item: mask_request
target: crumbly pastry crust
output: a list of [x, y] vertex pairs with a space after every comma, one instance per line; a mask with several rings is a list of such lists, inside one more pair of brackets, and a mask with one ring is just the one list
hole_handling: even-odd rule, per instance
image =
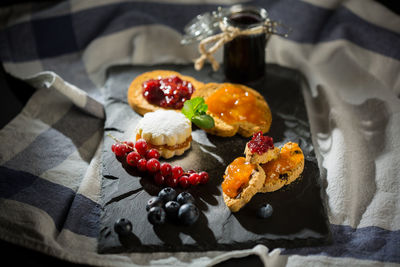
[[[234, 198], [232, 198], [223, 193], [223, 197], [224, 201], [227, 206], [232, 212], [236, 212], [240, 210], [243, 206], [247, 204], [255, 194], [259, 192], [264, 183], [265, 179], [265, 173], [263, 169], [257, 164], [255, 169], [251, 175], [249, 179], [249, 183], [243, 188], [239, 195]], [[225, 172], [227, 172], [228, 166]]]
[[[245, 137], [250, 137], [254, 133], [260, 131], [264, 133], [268, 132], [270, 128], [272, 121], [272, 117], [270, 109], [266, 101], [260, 93], [255, 90], [243, 85], [235, 84], [235, 86], [243, 89], [253, 94], [256, 98], [256, 105], [265, 111], [265, 121], [263, 124], [257, 125], [246, 121], [229, 124], [224, 121], [208, 111], [206, 113], [213, 117], [216, 126], [210, 129], [204, 129], [209, 133], [224, 137], [228, 137], [233, 136], [237, 133]], [[201, 90], [197, 90], [193, 93], [192, 98], [197, 97], [202, 97], [206, 100], [209, 96], [221, 87], [228, 85], [225, 83], [208, 83], [201, 88]]]
[[[256, 168], [253, 172], [248, 183], [237, 197], [232, 198], [223, 193], [224, 201], [229, 209], [233, 212], [237, 212], [250, 201], [253, 196], [257, 193], [273, 192], [295, 181], [302, 174], [304, 167], [304, 156], [299, 146], [295, 149], [301, 152], [301, 159], [297, 165], [293, 168], [279, 175], [285, 178], [270, 179], [267, 175], [263, 168], [264, 164], [271, 161], [279, 159], [280, 148], [271, 149], [262, 155], [254, 154], [249, 151], [246, 143], [245, 155], [246, 153], [246, 161], [256, 164]], [[291, 147], [294, 143], [290, 142], [284, 145]], [[226, 175], [229, 166], [225, 169], [225, 173]], [[252, 157], [251, 155], [257, 155], [256, 157]], [[255, 162], [250, 162], [249, 160], [253, 160]]]
[[[301, 156], [302, 160], [298, 162], [298, 163], [295, 167], [288, 171], [280, 174], [278, 178], [271, 179], [270, 177], [266, 177], [263, 185], [260, 191], [261, 192], [265, 193], [266, 192], [271, 192], [276, 191], [283, 187], [283, 186], [288, 185], [293, 182], [300, 177], [300, 176], [304, 169], [304, 155], [300, 147], [298, 147], [299, 151], [301, 151]], [[285, 146], [291, 146], [295, 143], [290, 142], [285, 144]]]
[[203, 83], [198, 81], [194, 78], [189, 76], [182, 75], [178, 72], [166, 70], [156, 70], [152, 71], [143, 73], [135, 78], [131, 83], [128, 89], [127, 96], [128, 102], [131, 107], [138, 113], [143, 116], [144, 114], [160, 109], [165, 109], [163, 108], [152, 104], [147, 101], [143, 96], [143, 89], [142, 84], [146, 81], [151, 79], [164, 78], [172, 76], [177, 76], [183, 80], [191, 82], [195, 89], [195, 92], [204, 85]]
[[266, 152], [260, 155], [261, 154], [256, 153], [252, 153], [248, 147], [248, 142], [245, 147], [245, 151], [244, 151], [246, 159], [246, 161], [251, 163], [254, 164], [261, 164], [274, 160], [278, 157], [280, 152], [279, 148], [275, 147], [272, 149], [270, 149]]

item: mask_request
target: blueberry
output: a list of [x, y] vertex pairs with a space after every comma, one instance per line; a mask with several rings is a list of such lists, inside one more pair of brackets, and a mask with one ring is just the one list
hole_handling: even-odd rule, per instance
[[182, 223], [186, 225], [190, 225], [195, 223], [197, 220], [199, 216], [199, 211], [197, 207], [193, 204], [192, 203], [188, 203], [181, 206], [178, 212], [178, 217], [181, 222]]
[[165, 211], [167, 215], [167, 218], [172, 221], [176, 221], [178, 217], [178, 212], [181, 205], [178, 202], [174, 201], [170, 201], [165, 204]]
[[164, 203], [171, 201], [175, 199], [177, 194], [175, 190], [174, 189], [170, 187], [166, 187], [159, 192], [158, 197], [161, 198]]
[[153, 207], [161, 207], [163, 206], [163, 202], [160, 197], [155, 196], [151, 198], [150, 198], [147, 203], [146, 207], [146, 211], [148, 211]]
[[185, 204], [190, 203], [194, 204], [195, 202], [195, 200], [193, 196], [188, 192], [184, 192], [180, 193], [177, 197], [177, 202], [182, 205]]
[[273, 209], [271, 205], [269, 204], [265, 204], [263, 205], [259, 208], [257, 212], [257, 216], [261, 218], [268, 218], [272, 215], [273, 211]]
[[117, 220], [114, 225], [114, 229], [117, 234], [122, 235], [128, 235], [132, 230], [132, 224], [128, 219], [122, 218], [118, 220]]
[[166, 214], [163, 208], [159, 207], [153, 207], [149, 210], [148, 215], [148, 220], [151, 224], [156, 225], [164, 224], [166, 219]]

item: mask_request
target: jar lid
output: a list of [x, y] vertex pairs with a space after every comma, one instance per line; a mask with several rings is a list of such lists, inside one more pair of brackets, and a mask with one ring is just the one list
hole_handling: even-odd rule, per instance
[[219, 7], [217, 11], [203, 13], [198, 15], [187, 24], [184, 28], [184, 35], [181, 41], [181, 44], [189, 44], [203, 39], [218, 33], [220, 32], [219, 23], [227, 13], [229, 9]]

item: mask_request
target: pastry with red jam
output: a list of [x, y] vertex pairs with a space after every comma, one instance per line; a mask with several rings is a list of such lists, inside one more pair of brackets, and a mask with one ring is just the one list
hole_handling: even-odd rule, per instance
[[128, 90], [127, 95], [129, 105], [138, 113], [142, 115], [159, 109], [176, 110], [180, 110], [183, 106], [184, 102], [192, 97], [193, 92], [204, 85], [203, 83], [198, 81], [192, 77], [182, 75], [178, 72], [165, 70], [156, 70], [154, 71], [146, 72], [136, 77], [131, 83]]
[[255, 164], [261, 164], [266, 163], [277, 158], [279, 154], [279, 148], [275, 147], [273, 143], [273, 139], [268, 136], [264, 136], [262, 132], [260, 131], [253, 134], [252, 138], [246, 145], [245, 149], [246, 161]]

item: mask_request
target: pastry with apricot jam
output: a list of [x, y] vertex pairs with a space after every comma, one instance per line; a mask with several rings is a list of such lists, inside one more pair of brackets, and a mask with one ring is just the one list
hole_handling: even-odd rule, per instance
[[266, 177], [263, 185], [260, 192], [272, 192], [278, 190], [284, 186], [289, 184], [293, 182], [298, 178], [299, 178], [304, 168], [304, 155], [301, 149], [297, 143], [291, 142], [287, 142], [281, 149], [278, 158], [261, 165], [265, 173]]
[[253, 196], [260, 190], [264, 183], [265, 179], [265, 174], [263, 169], [257, 164], [252, 164], [246, 161], [245, 157], [240, 157], [235, 159], [232, 163], [227, 166], [224, 176], [224, 180], [222, 184], [223, 196], [224, 201], [229, 209], [233, 212], [237, 212], [250, 201]]
[[193, 92], [204, 85], [203, 83], [198, 81], [192, 77], [182, 75], [178, 72], [166, 70], [156, 70], [154, 71], [146, 72], [136, 77], [130, 84], [127, 94], [128, 103], [135, 111], [141, 115], [160, 109], [167, 109], [180, 111], [184, 102], [192, 97]]
[[261, 94], [254, 90], [244, 85], [227, 83], [208, 83], [199, 90], [195, 91], [192, 97], [203, 97], [208, 107], [207, 114], [213, 117], [216, 126], [205, 131], [219, 136], [228, 137], [233, 136], [237, 133], [245, 137], [250, 137], [256, 132], [260, 131], [264, 133], [268, 132], [272, 121], [272, 117], [269, 106]]

